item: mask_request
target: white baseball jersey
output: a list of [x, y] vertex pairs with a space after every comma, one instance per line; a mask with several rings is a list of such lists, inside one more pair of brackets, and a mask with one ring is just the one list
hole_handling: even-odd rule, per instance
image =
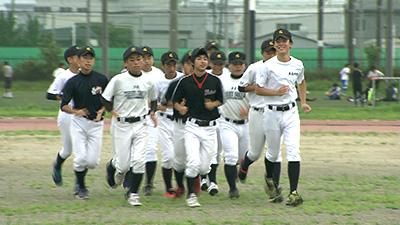
[[245, 92], [239, 92], [238, 87], [238, 85], [240, 81], [239, 79], [235, 79], [231, 77], [226, 78], [221, 80], [223, 85], [224, 95], [224, 104], [218, 108], [222, 116], [230, 119], [237, 120], [241, 120], [245, 119], [240, 117], [240, 112], [241, 108], [243, 108], [247, 109], [251, 106], [249, 106], [249, 101], [248, 94]]
[[207, 73], [212, 74], [216, 76], [221, 79], [227, 78], [230, 77], [230, 73], [231, 74], [229, 69], [225, 67], [222, 69], [222, 74], [220, 75], [216, 75], [212, 73], [212, 69], [210, 70], [206, 70]]
[[[256, 78], [257, 72], [263, 63], [263, 59], [259, 61], [254, 63], [250, 65], [249, 66], [244, 73], [240, 80], [239, 85], [240, 86], [242, 87], [246, 87], [252, 85], [256, 85]], [[263, 97], [255, 94], [255, 92], [248, 92], [249, 103], [251, 107], [262, 108], [266, 105], [265, 104], [263, 100]]]
[[152, 70], [149, 72], [142, 71], [142, 74], [147, 77], [151, 78], [154, 83], [155, 83], [159, 80], [163, 79], [164, 75], [164, 72], [160, 69], [156, 67], [152, 66]]
[[138, 77], [131, 76], [129, 72], [125, 72], [117, 75], [112, 78], [104, 91], [102, 95], [107, 101], [113, 101], [113, 110], [119, 113], [121, 117], [138, 117], [143, 116], [147, 114], [149, 110], [148, 102], [156, 100], [156, 87], [154, 83], [147, 77], [142, 76]]
[[[157, 99], [159, 104], [166, 104], [166, 101], [165, 96], [168, 88], [171, 82], [175, 80], [175, 79], [179, 79], [183, 77], [183, 73], [177, 72], [176, 75], [176, 77], [172, 79], [167, 79], [165, 76], [165, 75], [156, 82], [157, 94]], [[173, 111], [172, 107], [168, 107], [165, 113], [169, 115], [173, 115]]]
[[61, 68], [57, 68], [53, 71], [52, 76], [56, 78], [56, 77], [65, 71], [65, 69]]
[[347, 80], [349, 79], [350, 69], [351, 68], [345, 67], [344, 68], [343, 67], [339, 73], [341, 76], [341, 80]]
[[[61, 157], [65, 159], [69, 157], [72, 153], [72, 141], [70, 133], [70, 127], [72, 116], [74, 115], [63, 112], [60, 108], [58, 115], [58, 126], [60, 130], [62, 138], [63, 147], [59, 153]], [[65, 85], [70, 78], [76, 75], [76, 74], [70, 71], [70, 69], [66, 69], [68, 70], [65, 70], [54, 79], [47, 92], [51, 94], [58, 95], [62, 95], [62, 91]], [[73, 108], [73, 99], [69, 104], [70, 107]]]
[[283, 85], [288, 85], [289, 89], [289, 93], [285, 95], [279, 96], [268, 96], [268, 98], [264, 98], [265, 103], [268, 105], [279, 105], [288, 104], [292, 102], [295, 102], [297, 98], [296, 83], [300, 84], [304, 79], [304, 68], [303, 63], [299, 60], [291, 56], [289, 62], [281, 62], [277, 59], [277, 55], [264, 63], [260, 68], [257, 73], [256, 83], [261, 87], [272, 90], [277, 90]]

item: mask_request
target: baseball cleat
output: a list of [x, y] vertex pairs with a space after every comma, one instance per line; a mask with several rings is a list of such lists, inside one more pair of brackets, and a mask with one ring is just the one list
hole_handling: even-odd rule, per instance
[[294, 206], [294, 207], [299, 205], [303, 203], [303, 199], [302, 198], [298, 193], [296, 190], [294, 191], [290, 194], [289, 194], [288, 198], [286, 202], [286, 205], [293, 206]]
[[116, 172], [115, 175], [115, 179], [114, 177], [115, 181], [115, 185], [117, 186], [120, 186], [123, 182], [125, 178], [125, 173]]
[[240, 196], [239, 192], [237, 188], [234, 189], [229, 191], [229, 198], [233, 199], [234, 198], [239, 198]]
[[61, 168], [59, 169], [56, 168], [56, 162], [54, 162], [53, 165], [53, 169], [52, 176], [54, 183], [58, 186], [62, 186], [62, 173]]
[[210, 185], [207, 190], [208, 190], [208, 193], [212, 196], [216, 195], [219, 191], [218, 189], [218, 185], [213, 182], [211, 182]]
[[136, 193], [130, 193], [129, 195], [128, 202], [130, 205], [135, 206], [141, 206], [142, 204], [139, 200], [139, 195]]
[[180, 187], [175, 190], [175, 194], [174, 198], [178, 199], [181, 198], [182, 198], [183, 194], [184, 196], [185, 190], [185, 189]]
[[172, 189], [167, 190], [165, 193], [165, 197], [170, 198], [175, 198], [176, 194], [175, 190], [171, 188]]
[[107, 161], [106, 168], [106, 179], [109, 186], [115, 189], [117, 187], [114, 176], [115, 176], [115, 173], [116, 169], [112, 167], [111, 162], [110, 160], [108, 163]]
[[86, 200], [90, 199], [89, 193], [88, 189], [84, 188], [80, 188], [76, 195], [76, 197], [77, 199]]
[[79, 184], [75, 184], [73, 191], [73, 195], [77, 195], [80, 189], [80, 188]]
[[149, 196], [152, 195], [153, 191], [153, 187], [151, 185], [147, 185], [143, 187], [143, 191], [145, 196]]
[[186, 202], [188, 206], [193, 208], [196, 207], [200, 207], [201, 205], [198, 201], [198, 200], [195, 194], [193, 193], [192, 192], [186, 200]]
[[273, 178], [265, 178], [264, 188], [265, 192], [270, 198], [276, 196], [276, 189], [274, 184], [276, 183], [273, 180]]
[[208, 179], [205, 178], [201, 179], [201, 184], [200, 182], [201, 189], [202, 191], [206, 191], [208, 189], [207, 180]]
[[274, 203], [281, 203], [283, 201], [283, 197], [281, 193], [282, 192], [282, 188], [280, 187], [278, 187], [276, 191], [276, 195], [275, 196], [271, 196], [269, 200], [269, 202]]

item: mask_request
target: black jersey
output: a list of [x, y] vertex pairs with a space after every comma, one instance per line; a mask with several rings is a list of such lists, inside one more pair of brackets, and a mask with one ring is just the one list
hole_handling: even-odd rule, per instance
[[220, 117], [220, 115], [217, 107], [210, 111], [205, 106], [205, 100], [208, 99], [212, 101], [218, 100], [223, 104], [223, 95], [222, 86], [221, 82], [219, 78], [211, 74], [205, 73], [202, 77], [198, 77], [193, 74], [189, 76], [183, 78], [177, 87], [175, 93], [173, 97], [173, 103], [180, 103], [185, 98], [185, 105], [189, 109], [186, 115], [193, 118], [204, 120], [214, 120]]
[[103, 106], [100, 100], [101, 95], [108, 83], [108, 78], [104, 75], [94, 71], [88, 74], [84, 74], [80, 72], [75, 76], [68, 80], [63, 90], [62, 102], [61, 103], [61, 108], [69, 103], [73, 99], [75, 109], [81, 109], [85, 108], [89, 111], [89, 115], [97, 115], [97, 111]]
[[[181, 77], [179, 78], [174, 80], [170, 82], [169, 86], [168, 87], [167, 91], [165, 95], [165, 98], [167, 102], [171, 100], [172, 102], [174, 94], [176, 90], [177, 85], [183, 77]], [[180, 114], [178, 110], [176, 110], [173, 106], [173, 118], [176, 119], [183, 119], [185, 122], [187, 118], [187, 114], [183, 115]]]

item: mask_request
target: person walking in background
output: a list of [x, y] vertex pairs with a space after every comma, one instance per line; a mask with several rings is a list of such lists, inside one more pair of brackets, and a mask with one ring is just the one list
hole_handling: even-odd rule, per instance
[[13, 95], [11, 91], [12, 82], [13, 74], [13, 69], [9, 64], [7, 61], [5, 61], [3, 67], [3, 73], [5, 77], [5, 92], [3, 96], [5, 98], [13, 98]]
[[348, 84], [350, 72], [350, 64], [346, 64], [341, 70], [339, 73], [340, 74], [340, 78], [342, 82], [342, 93], [345, 93], [348, 87]]
[[361, 106], [364, 107], [365, 105], [363, 96], [362, 85], [362, 81], [364, 78], [364, 76], [362, 72], [359, 68], [359, 64], [358, 63], [354, 63], [354, 68], [351, 78], [353, 86], [353, 91], [355, 107], [359, 106], [358, 105], [358, 100], [359, 98], [361, 102]]

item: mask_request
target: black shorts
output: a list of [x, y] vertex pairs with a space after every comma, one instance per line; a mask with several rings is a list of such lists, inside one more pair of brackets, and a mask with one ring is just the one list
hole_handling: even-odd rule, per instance
[[12, 78], [10, 77], [6, 77], [5, 80], [5, 89], [10, 89], [11, 88]]

